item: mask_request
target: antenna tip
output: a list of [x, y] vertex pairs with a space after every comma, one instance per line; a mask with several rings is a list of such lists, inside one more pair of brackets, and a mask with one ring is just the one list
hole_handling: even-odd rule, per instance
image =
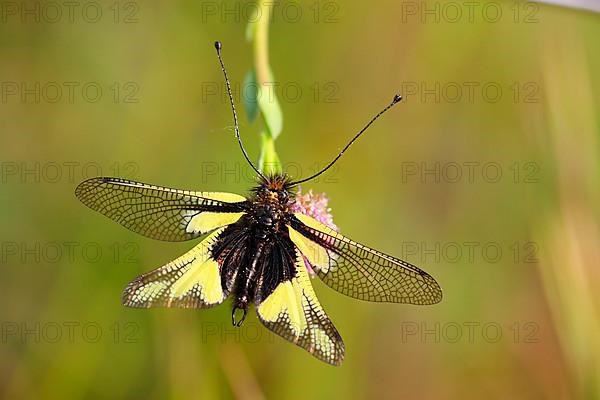
[[219, 41], [215, 41], [214, 46], [218, 53], [221, 50], [222, 46], [221, 42]]
[[393, 99], [393, 104], [397, 103], [402, 100], [402, 96], [398, 94], [396, 94]]

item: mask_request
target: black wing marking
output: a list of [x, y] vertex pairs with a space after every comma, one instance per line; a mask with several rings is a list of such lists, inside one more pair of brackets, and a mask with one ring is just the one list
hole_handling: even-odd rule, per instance
[[328, 286], [341, 293], [351, 297], [363, 300], [378, 302], [407, 303], [421, 305], [434, 304], [440, 302], [442, 298], [442, 291], [436, 280], [424, 271], [407, 262], [385, 254], [353, 241], [328, 228], [308, 216], [300, 216], [304, 222], [295, 217], [291, 221], [291, 227], [309, 240], [326, 249], [328, 265], [313, 265], [318, 275]]
[[317, 358], [333, 365], [340, 365], [344, 359], [345, 348], [342, 338], [320, 304], [313, 289], [303, 260], [298, 256], [293, 244], [288, 237], [279, 237], [264, 254], [261, 264], [263, 268], [258, 282], [254, 301], [256, 305], [259, 319], [266, 327], [278, 335], [304, 349]]
[[240, 219], [238, 223], [230, 225], [225, 229], [222, 235], [222, 239], [217, 241], [212, 249], [212, 256], [221, 266], [221, 278], [223, 288], [230, 292], [234, 289], [234, 285], [240, 272], [244, 273], [250, 261], [252, 249], [252, 231], [248, 227], [244, 220]]
[[[225, 193], [197, 192], [167, 188], [118, 178], [99, 177], [89, 179], [81, 183], [76, 189], [75, 193], [78, 199], [90, 208], [103, 214], [129, 229], [135, 232], [151, 238], [166, 241], [183, 241], [196, 238], [207, 232], [189, 230], [188, 226], [194, 217], [204, 212], [217, 213], [237, 213], [245, 211], [245, 200], [242, 196]], [[225, 201], [230, 199], [235, 202]]]

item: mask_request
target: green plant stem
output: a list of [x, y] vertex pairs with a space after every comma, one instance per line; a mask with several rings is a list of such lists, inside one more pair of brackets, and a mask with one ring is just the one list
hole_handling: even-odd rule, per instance
[[261, 12], [260, 17], [255, 23], [254, 29], [253, 44], [254, 65], [258, 84], [264, 86], [269, 79], [269, 63], [268, 48], [269, 21], [271, 15], [273, 2], [261, 0], [258, 0], [257, 4], [260, 11]]
[[269, 173], [281, 173], [281, 165], [275, 149], [275, 139], [280, 132], [281, 119], [279, 106], [276, 99], [271, 103], [266, 103], [264, 95], [268, 89], [266, 86], [272, 79], [269, 63], [268, 42], [269, 28], [269, 24], [272, 13], [273, 2], [262, 0], [258, 0], [257, 5], [260, 12], [260, 17], [254, 22], [252, 39], [253, 39], [254, 68], [256, 76], [256, 81], [260, 88], [263, 95], [259, 101], [259, 107], [261, 116], [265, 126], [265, 130], [261, 134], [261, 150], [258, 164], [261, 172]]

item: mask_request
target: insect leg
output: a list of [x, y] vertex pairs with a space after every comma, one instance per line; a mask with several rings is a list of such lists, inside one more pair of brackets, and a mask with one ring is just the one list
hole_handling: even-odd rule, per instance
[[[247, 313], [247, 305], [246, 307], [242, 307], [234, 306], [232, 312], [232, 322], [233, 326], [235, 326], [240, 327], [244, 321], [246, 317]], [[243, 311], [243, 313], [239, 321], [236, 322], [236, 311], [239, 309]]]

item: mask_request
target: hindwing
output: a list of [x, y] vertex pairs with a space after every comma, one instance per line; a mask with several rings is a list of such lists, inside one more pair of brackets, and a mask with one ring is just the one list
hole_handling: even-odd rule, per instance
[[265, 254], [265, 260], [256, 295], [255, 302], [259, 319], [267, 328], [289, 341], [303, 348], [319, 359], [333, 365], [339, 365], [343, 361], [345, 349], [342, 338], [320, 304], [313, 289], [305, 264], [288, 237], [281, 237], [273, 244], [270, 253]]
[[123, 304], [130, 307], [168, 307], [191, 308], [207, 308], [222, 303], [230, 294], [232, 285], [230, 280], [222, 275], [223, 258], [215, 257], [214, 249], [217, 245], [227, 250], [227, 254], [235, 253], [240, 246], [239, 238], [226, 228], [219, 228], [209, 235], [197, 245], [185, 254], [171, 262], [157, 269], [140, 276], [130, 283], [124, 291], [122, 298]]

